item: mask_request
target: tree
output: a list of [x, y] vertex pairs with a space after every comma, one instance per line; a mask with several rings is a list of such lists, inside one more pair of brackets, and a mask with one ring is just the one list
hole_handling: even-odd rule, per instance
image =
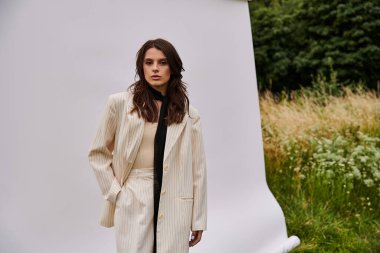
[[254, 1], [249, 3], [251, 14], [253, 39], [255, 52], [256, 65], [260, 89], [270, 89], [275, 92], [285, 89], [297, 89], [300, 85], [307, 86], [311, 85], [312, 77], [319, 73], [330, 77], [331, 65], [338, 74], [338, 81], [345, 84], [362, 80], [371, 88], [375, 88], [380, 79], [380, 29], [380, 21], [378, 17], [380, 13], [380, 0], [361, 1], [357, 0], [288, 0], [276, 1], [272, 0], [268, 6], [262, 1]]

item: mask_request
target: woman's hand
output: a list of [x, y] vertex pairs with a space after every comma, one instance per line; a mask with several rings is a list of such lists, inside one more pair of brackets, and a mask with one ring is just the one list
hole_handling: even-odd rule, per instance
[[198, 230], [200, 231], [192, 231], [191, 240], [189, 242], [189, 246], [191, 247], [195, 245], [200, 241], [202, 236], [203, 230]]

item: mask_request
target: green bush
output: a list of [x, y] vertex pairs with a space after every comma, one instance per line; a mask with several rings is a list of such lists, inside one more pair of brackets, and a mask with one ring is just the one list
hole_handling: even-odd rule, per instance
[[306, 187], [306, 191], [311, 195], [317, 194], [325, 200], [334, 200], [334, 207], [338, 210], [342, 210], [355, 212], [359, 208], [367, 209], [371, 211], [380, 209], [380, 138], [376, 137], [370, 137], [354, 128], [348, 129], [342, 133], [337, 133], [333, 138], [329, 139], [322, 137], [312, 137], [308, 140], [309, 144], [309, 150], [304, 151], [304, 146], [297, 146], [297, 141], [293, 141], [290, 145], [286, 147], [287, 153], [290, 160], [289, 167], [298, 168], [298, 173], [297, 177], [301, 178], [299, 187]]
[[273, 157], [266, 155], [267, 177], [269, 186], [284, 210], [288, 228], [290, 234], [295, 234], [301, 238], [302, 244], [295, 252], [379, 252], [380, 244], [380, 138], [370, 136], [362, 132], [356, 127], [351, 127], [336, 133], [332, 138], [316, 137], [291, 138], [282, 148], [284, 152], [283, 156]]

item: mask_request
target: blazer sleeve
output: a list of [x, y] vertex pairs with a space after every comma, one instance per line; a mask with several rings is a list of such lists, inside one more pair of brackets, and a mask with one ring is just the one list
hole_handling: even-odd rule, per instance
[[115, 204], [117, 195], [121, 189], [120, 185], [114, 174], [112, 166], [114, 144], [115, 142], [115, 133], [117, 124], [117, 120], [115, 108], [115, 102], [111, 94], [107, 99], [106, 107], [104, 111], [94, 139], [91, 144], [88, 154], [89, 163], [95, 173], [96, 178], [102, 193], [105, 199]]
[[193, 178], [193, 189], [194, 201], [193, 206], [192, 227], [192, 231], [201, 230], [207, 230], [207, 185], [206, 164], [201, 125], [200, 115], [197, 112], [193, 120], [192, 133], [192, 156]]

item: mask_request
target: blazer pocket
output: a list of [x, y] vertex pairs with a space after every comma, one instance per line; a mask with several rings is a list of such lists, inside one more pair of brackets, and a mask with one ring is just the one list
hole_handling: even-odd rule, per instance
[[193, 201], [193, 196], [180, 196], [179, 199], [186, 201]]

